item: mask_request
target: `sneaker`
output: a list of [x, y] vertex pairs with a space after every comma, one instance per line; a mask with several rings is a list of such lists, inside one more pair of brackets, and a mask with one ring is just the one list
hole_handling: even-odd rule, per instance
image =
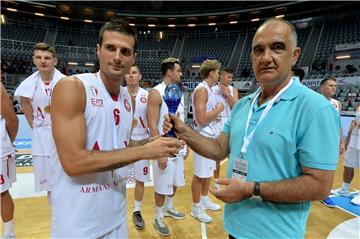
[[162, 236], [168, 236], [170, 235], [170, 231], [168, 227], [164, 221], [163, 222], [163, 218], [157, 217], [156, 216], [153, 220], [153, 224], [154, 226], [156, 231]]
[[320, 200], [320, 202], [324, 204], [326, 206], [330, 208], [332, 208], [336, 207], [336, 206], [332, 199], [328, 197], [329, 198], [327, 198], [324, 200]]
[[145, 226], [145, 223], [143, 219], [140, 211], [135, 211], [132, 216], [133, 222], [137, 230], [143, 230]]
[[360, 206], [360, 194], [357, 194], [353, 199], [352, 198], [350, 202], [355, 205], [358, 206]]
[[191, 212], [191, 216], [200, 221], [201, 222], [205, 223], [209, 223], [213, 220], [212, 219], [209, 215], [208, 216], [202, 207], [194, 207], [193, 205]]
[[201, 205], [204, 209], [208, 209], [213, 211], [217, 211], [221, 209], [221, 206], [215, 203], [209, 198], [207, 201], [201, 201]]
[[163, 211], [164, 216], [167, 217], [171, 217], [178, 220], [181, 220], [185, 218], [185, 214], [181, 212], [177, 211], [173, 208], [164, 208]]
[[351, 196], [351, 193], [349, 191], [345, 190], [344, 191], [342, 187], [335, 189], [330, 191], [331, 194], [335, 195], [346, 196], [346, 197]]

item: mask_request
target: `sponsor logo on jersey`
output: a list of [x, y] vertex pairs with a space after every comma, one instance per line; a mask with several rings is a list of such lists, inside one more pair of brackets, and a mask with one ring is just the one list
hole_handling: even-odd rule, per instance
[[146, 99], [143, 95], [140, 99], [140, 100], [142, 103], [146, 103], [147, 100]]

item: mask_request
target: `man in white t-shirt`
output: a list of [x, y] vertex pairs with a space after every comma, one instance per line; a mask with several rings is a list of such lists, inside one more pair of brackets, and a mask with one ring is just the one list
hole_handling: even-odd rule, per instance
[[[226, 121], [229, 119], [232, 107], [234, 106], [238, 99], [238, 93], [237, 88], [231, 85], [231, 83], [234, 77], [234, 70], [230, 68], [223, 68], [220, 72], [220, 79], [218, 83], [212, 87], [215, 96], [218, 103], [223, 103], [224, 107], [223, 111], [221, 111], [220, 116], [220, 120], [216, 122], [218, 133], [219, 135]], [[219, 179], [220, 169], [220, 161], [216, 161], [216, 169], [214, 173], [214, 179]], [[219, 188], [218, 187], [214, 180], [214, 184], [215, 188]]]
[[12, 185], [16, 180], [15, 150], [12, 143], [15, 139], [17, 134], [18, 128], [18, 119], [14, 111], [13, 105], [2, 83], [0, 83], [1, 91], [0, 124], [0, 138], [1, 142], [0, 149], [0, 181], [1, 203], [1, 217], [3, 221], [4, 225], [4, 233], [2, 238], [6, 239], [15, 238], [14, 225], [13, 226], [14, 208], [14, 203], [9, 191]]
[[92, 74], [88, 73], [67, 77], [59, 81], [54, 90], [52, 100], [52, 118], [53, 134], [58, 154], [55, 176], [52, 201], [52, 209], [51, 238], [128, 238], [126, 212], [126, 184], [128, 177], [128, 170], [126, 166], [139, 160], [173, 156], [178, 153], [182, 142], [173, 138], [159, 138], [140, 146], [128, 148], [131, 134], [132, 120], [133, 115], [130, 96], [121, 85], [124, 77], [129, 71], [135, 60], [137, 41], [135, 30], [124, 20], [114, 19], [103, 26], [100, 31], [97, 52], [100, 68], [99, 72]]
[[[337, 83], [335, 78], [331, 77], [327, 77], [320, 82], [320, 91], [330, 102], [334, 107], [339, 114], [339, 117], [342, 107], [341, 103], [337, 100], [332, 98], [336, 93]], [[341, 155], [344, 151], [345, 153], [345, 142], [343, 136], [342, 128], [340, 128], [340, 138], [339, 155]], [[332, 199], [329, 197], [324, 200], [319, 201], [321, 202], [326, 206], [332, 208], [336, 206]]]
[[[219, 133], [217, 127], [217, 123], [220, 119], [220, 115], [224, 108], [223, 103], [217, 103], [212, 87], [218, 82], [221, 65], [217, 60], [205, 60], [200, 67], [200, 75], [203, 81], [198, 84], [193, 93], [192, 99], [193, 109], [194, 129], [202, 135], [213, 138], [216, 138]], [[192, 216], [201, 222], [208, 223], [212, 221], [212, 218], [204, 211], [207, 209], [215, 211], [220, 210], [221, 206], [213, 202], [208, 195], [211, 178], [214, 174], [214, 170], [216, 169], [216, 165], [215, 161], [194, 152], [193, 154], [194, 158], [194, 173], [192, 181], [192, 196], [193, 204], [191, 212]]]
[[50, 141], [52, 141], [50, 107], [52, 91], [59, 80], [65, 76], [56, 69], [55, 67], [58, 61], [54, 48], [45, 43], [37, 43], [33, 49], [33, 61], [38, 70], [23, 81], [15, 91], [15, 97], [20, 97], [22, 110], [24, 113], [29, 125], [32, 129], [32, 157], [34, 170], [35, 184], [35, 192], [47, 191], [49, 203], [51, 203], [50, 199], [51, 195], [54, 165], [54, 160], [51, 156], [54, 150]]
[[[167, 236], [170, 235], [170, 231], [164, 220], [163, 221], [164, 216], [171, 217], [175, 219], [180, 220], [185, 218], [185, 214], [174, 209], [173, 202], [173, 198], [178, 187], [185, 185], [184, 166], [184, 160], [186, 153], [186, 149], [182, 149], [176, 157], [161, 157], [153, 163], [154, 182], [156, 214], [153, 220], [154, 227], [159, 234], [163, 236]], [[161, 69], [163, 77], [163, 82], [157, 85], [149, 92], [148, 101], [148, 108], [147, 115], [149, 130], [152, 137], [163, 134], [162, 126], [164, 115], [168, 113], [168, 108], [163, 98], [166, 86], [172, 83], [177, 83], [181, 81], [181, 77], [182, 75], [179, 60], [175, 58], [166, 58], [161, 63]], [[181, 101], [178, 107], [177, 112], [183, 120], [184, 118], [184, 97], [182, 96]]]
[[[142, 78], [138, 65], [133, 65], [131, 68], [129, 73], [125, 75], [126, 86], [125, 88], [131, 97], [133, 109], [132, 130], [131, 134], [130, 147], [138, 146], [143, 144], [143, 141], [148, 139], [149, 137], [146, 115], [147, 105], [148, 91], [140, 87], [139, 83]], [[135, 182], [134, 203], [134, 209], [132, 217], [136, 229], [141, 230], [145, 228], [145, 223], [141, 214], [141, 203], [143, 198], [144, 192], [144, 183], [150, 181], [150, 167], [149, 160], [144, 159], [136, 162], [133, 165], [133, 169]]]

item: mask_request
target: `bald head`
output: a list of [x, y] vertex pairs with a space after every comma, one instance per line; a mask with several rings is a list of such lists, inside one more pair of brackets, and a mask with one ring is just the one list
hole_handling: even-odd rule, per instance
[[269, 19], [262, 24], [261, 25], [256, 32], [257, 33], [263, 29], [264, 28], [270, 25], [273, 26], [279, 25], [280, 24], [284, 24], [288, 26], [290, 30], [292, 39], [291, 37], [292, 46], [293, 48], [297, 47], [297, 34], [295, 29], [293, 25], [289, 22], [285, 20], [281, 19], [280, 19], [273, 18]]

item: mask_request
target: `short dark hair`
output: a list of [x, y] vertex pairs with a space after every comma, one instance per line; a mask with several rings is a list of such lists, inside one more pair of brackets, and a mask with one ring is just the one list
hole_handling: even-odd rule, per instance
[[320, 86], [324, 85], [327, 81], [331, 80], [336, 81], [336, 78], [331, 76], [327, 76], [329, 77], [325, 77], [320, 83]]
[[180, 64], [179, 59], [170, 57], [165, 59], [161, 62], [161, 72], [163, 76], [165, 76], [168, 70], [174, 70], [175, 64], [181, 65]]
[[134, 53], [136, 52], [137, 46], [138, 43], [135, 29], [128, 24], [128, 22], [123, 19], [114, 19], [109, 22], [105, 23], [100, 30], [99, 35], [99, 43], [98, 43], [101, 47], [103, 39], [103, 35], [105, 31], [116, 32], [126, 35], [131, 36], [133, 36], [135, 41], [134, 46]]
[[220, 73], [224, 72], [229, 73], [233, 75], [234, 75], [234, 70], [232, 68], [226, 67], [227, 68], [222, 68], [220, 72]]
[[299, 77], [300, 82], [302, 81], [305, 75], [305, 73], [303, 69], [299, 67], [292, 67], [292, 69], [291, 69], [293, 73], [293, 75]]
[[37, 50], [43, 51], [47, 51], [51, 53], [52, 53], [53, 57], [56, 58], [56, 54], [55, 49], [48, 44], [46, 43], [41, 42], [36, 44], [35, 44], [33, 48], [33, 52]]

